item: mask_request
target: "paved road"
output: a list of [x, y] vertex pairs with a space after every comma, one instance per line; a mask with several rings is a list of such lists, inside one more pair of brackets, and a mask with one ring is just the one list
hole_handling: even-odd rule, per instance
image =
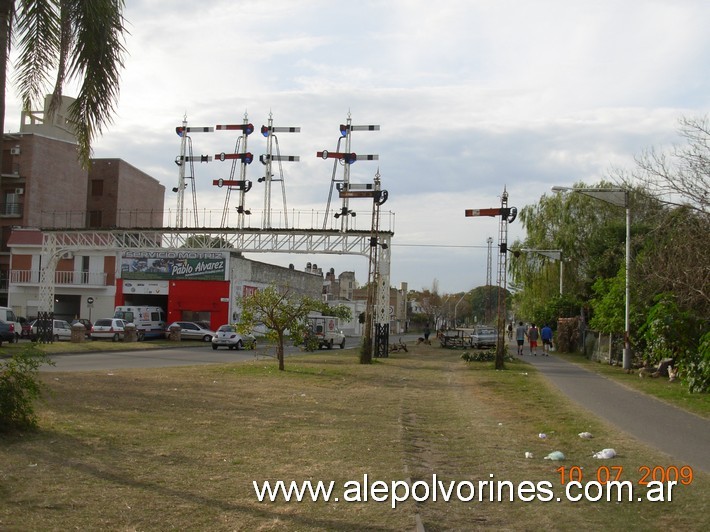
[[[59, 354], [51, 357], [55, 364], [54, 366], [42, 366], [42, 371], [98, 371], [132, 368], [150, 368], [221, 363], [227, 363], [271, 357], [275, 357], [275, 347], [258, 348], [254, 350], [237, 350], [221, 349], [213, 350], [210, 345], [195, 347], [171, 347], [163, 349], [136, 350], [122, 351], [107, 351], [73, 354]], [[297, 347], [285, 346], [285, 357], [304, 353]], [[346, 349], [359, 345], [358, 340], [348, 338], [346, 342]], [[332, 352], [340, 352], [337, 346]]]
[[657, 399], [633, 390], [572, 363], [563, 360], [552, 355], [548, 357], [530, 356], [526, 353], [523, 359], [534, 366], [557, 387], [571, 399], [601, 418], [605, 419], [638, 439], [672, 456], [676, 465], [690, 465], [695, 469], [710, 472], [710, 421], [672, 406]]

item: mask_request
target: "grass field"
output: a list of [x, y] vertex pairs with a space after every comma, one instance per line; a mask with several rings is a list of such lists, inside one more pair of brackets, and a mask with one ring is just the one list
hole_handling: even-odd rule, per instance
[[[39, 407], [41, 427], [37, 432], [0, 438], [0, 530], [412, 530], [420, 523], [426, 530], [531, 529], [666, 530], [707, 530], [710, 512], [708, 475], [696, 471], [691, 483], [674, 487], [671, 502], [636, 501], [647, 491], [639, 484], [644, 468], [682, 466], [606, 424], [593, 418], [546, 385], [542, 377], [523, 361], [508, 362], [506, 371], [495, 371], [489, 363], [463, 363], [458, 352], [423, 345], [367, 366], [359, 365], [355, 351], [322, 352], [286, 359], [286, 372], [279, 372], [273, 359], [225, 365], [146, 370], [42, 374], [50, 393]], [[635, 487], [633, 502], [566, 502], [561, 476], [587, 481], [618, 472]], [[340, 501], [258, 502], [253, 481], [334, 481], [333, 495]], [[489, 502], [486, 485], [478, 502], [479, 481], [548, 482], [554, 494], [552, 501]], [[366, 474], [370, 483], [414, 482], [419, 500], [376, 502], [377, 492], [368, 492], [368, 501], [345, 502], [355, 498], [354, 481], [363, 483]], [[466, 497], [475, 486], [475, 499], [468, 502], [423, 496], [434, 475]], [[591, 457], [594, 451], [613, 446], [620, 456], [604, 462]], [[567, 456], [561, 463], [543, 459], [557, 449]], [[577, 437], [584, 430], [595, 435], [590, 441]], [[408, 488], [397, 484], [400, 496]]]

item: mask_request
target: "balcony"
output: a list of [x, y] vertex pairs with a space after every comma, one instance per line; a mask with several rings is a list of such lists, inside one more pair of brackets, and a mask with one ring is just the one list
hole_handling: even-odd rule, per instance
[[7, 218], [21, 218], [23, 215], [23, 203], [19, 202], [7, 202], [0, 205], [0, 217]]
[[[54, 271], [55, 286], [76, 286], [99, 287], [107, 286], [107, 274], [104, 272], [88, 272], [66, 271]], [[12, 270], [10, 273], [10, 284], [17, 285], [39, 285], [41, 276], [40, 270]]]

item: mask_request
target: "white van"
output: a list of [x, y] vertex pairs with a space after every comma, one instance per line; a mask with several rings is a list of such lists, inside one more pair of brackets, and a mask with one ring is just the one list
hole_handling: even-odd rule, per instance
[[309, 315], [307, 319], [310, 331], [318, 338], [319, 348], [325, 347], [331, 350], [334, 345], [338, 345], [343, 350], [345, 346], [345, 334], [339, 329], [338, 318], [331, 316], [321, 316]]
[[125, 320], [125, 322], [135, 324], [138, 340], [142, 340], [146, 338], [163, 338], [165, 333], [165, 313], [162, 308], [154, 306], [116, 306], [113, 318]]
[[10, 330], [15, 334], [15, 339], [11, 342], [17, 342], [21, 336], [22, 330], [22, 326], [14, 312], [11, 308], [7, 307], [0, 307], [0, 321], [6, 322], [10, 325]]

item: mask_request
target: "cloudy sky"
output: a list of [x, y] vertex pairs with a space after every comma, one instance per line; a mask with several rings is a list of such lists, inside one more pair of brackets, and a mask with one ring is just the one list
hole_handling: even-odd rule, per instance
[[[533, 2], [506, 0], [298, 0], [189, 0], [128, 0], [125, 15], [128, 22], [127, 56], [116, 117], [95, 146], [95, 157], [119, 157], [156, 178], [166, 187], [165, 207], [174, 210], [180, 140], [174, 131], [186, 115], [189, 127], [242, 123], [245, 114], [258, 131], [249, 138], [248, 149], [257, 156], [266, 150], [265, 138], [257, 133], [271, 113], [276, 126], [300, 126], [301, 133], [279, 135], [281, 154], [300, 156], [300, 162], [283, 164], [288, 210], [325, 211], [334, 165], [316, 157], [317, 150], [335, 151], [341, 125], [350, 114], [354, 125], [380, 125], [380, 131], [352, 133], [352, 152], [379, 155], [379, 161], [359, 161], [351, 166], [351, 182], [371, 182], [378, 169], [390, 199], [383, 205], [385, 229], [394, 218], [391, 285], [407, 282], [412, 289], [430, 288], [436, 278], [441, 292], [464, 291], [486, 283], [487, 237], [498, 241], [498, 218], [464, 218], [466, 208], [499, 207], [504, 188], [509, 194], [508, 204], [519, 209], [550, 193], [550, 186], [599, 181], [614, 168], [631, 168], [635, 156], [649, 148], [665, 148], [678, 141], [678, 119], [706, 115], [710, 107], [710, 3], [704, 0], [540, 0]], [[229, 178], [231, 164], [213, 161], [195, 168], [198, 207], [217, 214], [205, 215], [218, 226], [226, 193], [212, 186], [212, 179]], [[354, 270], [360, 283], [367, 280], [367, 259], [357, 256], [286, 256], [272, 254], [249, 257], [279, 264], [315, 262], [324, 269]], [[237, 137], [231, 131], [192, 135], [194, 154], [233, 153]], [[257, 160], [246, 171], [254, 185], [245, 202], [256, 214], [251, 226], [260, 226], [264, 187], [257, 182], [264, 168]], [[6, 119], [7, 131], [18, 131], [20, 110], [11, 88]], [[371, 203], [361, 200], [350, 205], [360, 213], [358, 228], [366, 229]], [[525, 235], [518, 221], [509, 226], [508, 242]], [[282, 209], [281, 185], [274, 184], [272, 208]]]

